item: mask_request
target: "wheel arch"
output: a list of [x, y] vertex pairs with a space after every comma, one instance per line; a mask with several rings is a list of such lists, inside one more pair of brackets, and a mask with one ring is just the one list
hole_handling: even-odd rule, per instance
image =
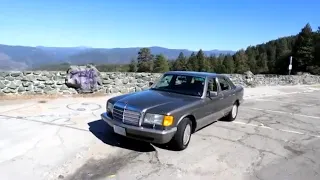
[[194, 115], [192, 114], [187, 114], [185, 115], [184, 115], [181, 117], [177, 123], [177, 127], [179, 124], [180, 123], [181, 123], [183, 119], [187, 118], [191, 120], [192, 124], [192, 133], [194, 133], [196, 129], [197, 125], [196, 119]]
[[240, 102], [238, 98], [235, 102], [237, 105], [238, 107], [240, 104]]

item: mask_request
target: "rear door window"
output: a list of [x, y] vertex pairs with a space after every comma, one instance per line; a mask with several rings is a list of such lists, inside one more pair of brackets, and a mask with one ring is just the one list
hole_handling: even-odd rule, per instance
[[221, 88], [221, 91], [226, 91], [231, 90], [231, 87], [229, 83], [228, 84], [228, 80], [227, 82], [224, 78], [221, 77], [218, 77], [219, 84]]
[[236, 87], [233, 82], [232, 82], [230, 78], [224, 78], [229, 84], [231, 87], [231, 89], [235, 89]]

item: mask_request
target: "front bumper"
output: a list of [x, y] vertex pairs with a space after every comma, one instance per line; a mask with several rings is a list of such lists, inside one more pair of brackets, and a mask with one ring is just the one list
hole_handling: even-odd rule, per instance
[[163, 144], [167, 143], [172, 139], [174, 135], [177, 130], [177, 128], [175, 127], [169, 130], [157, 130], [148, 128], [129, 125], [123, 123], [118, 121], [113, 120], [107, 113], [102, 113], [101, 116], [102, 120], [103, 120], [109, 125], [112, 127], [117, 126], [124, 128], [125, 128], [126, 134], [125, 136], [131, 138], [143, 141], [152, 143]]

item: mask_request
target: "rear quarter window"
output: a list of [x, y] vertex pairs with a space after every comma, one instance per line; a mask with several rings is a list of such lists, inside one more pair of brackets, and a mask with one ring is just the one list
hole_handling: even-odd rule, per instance
[[236, 87], [234, 83], [232, 82], [230, 78], [226, 77], [224, 79], [226, 80], [231, 87], [231, 89], [235, 89]]

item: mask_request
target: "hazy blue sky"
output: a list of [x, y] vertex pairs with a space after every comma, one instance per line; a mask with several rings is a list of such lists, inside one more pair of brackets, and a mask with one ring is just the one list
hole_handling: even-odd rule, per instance
[[65, 47], [76, 46], [85, 46], [106, 48], [121, 47], [163, 46], [169, 48], [181, 48], [195, 50], [202, 49], [206, 50], [213, 49], [236, 50], [277, 38], [298, 33], [308, 21], [315, 30], [320, 24], [320, 0], [314, 0], [86, 0], [8, 0], [0, 0], [0, 44], [38, 46], [36, 45]]

